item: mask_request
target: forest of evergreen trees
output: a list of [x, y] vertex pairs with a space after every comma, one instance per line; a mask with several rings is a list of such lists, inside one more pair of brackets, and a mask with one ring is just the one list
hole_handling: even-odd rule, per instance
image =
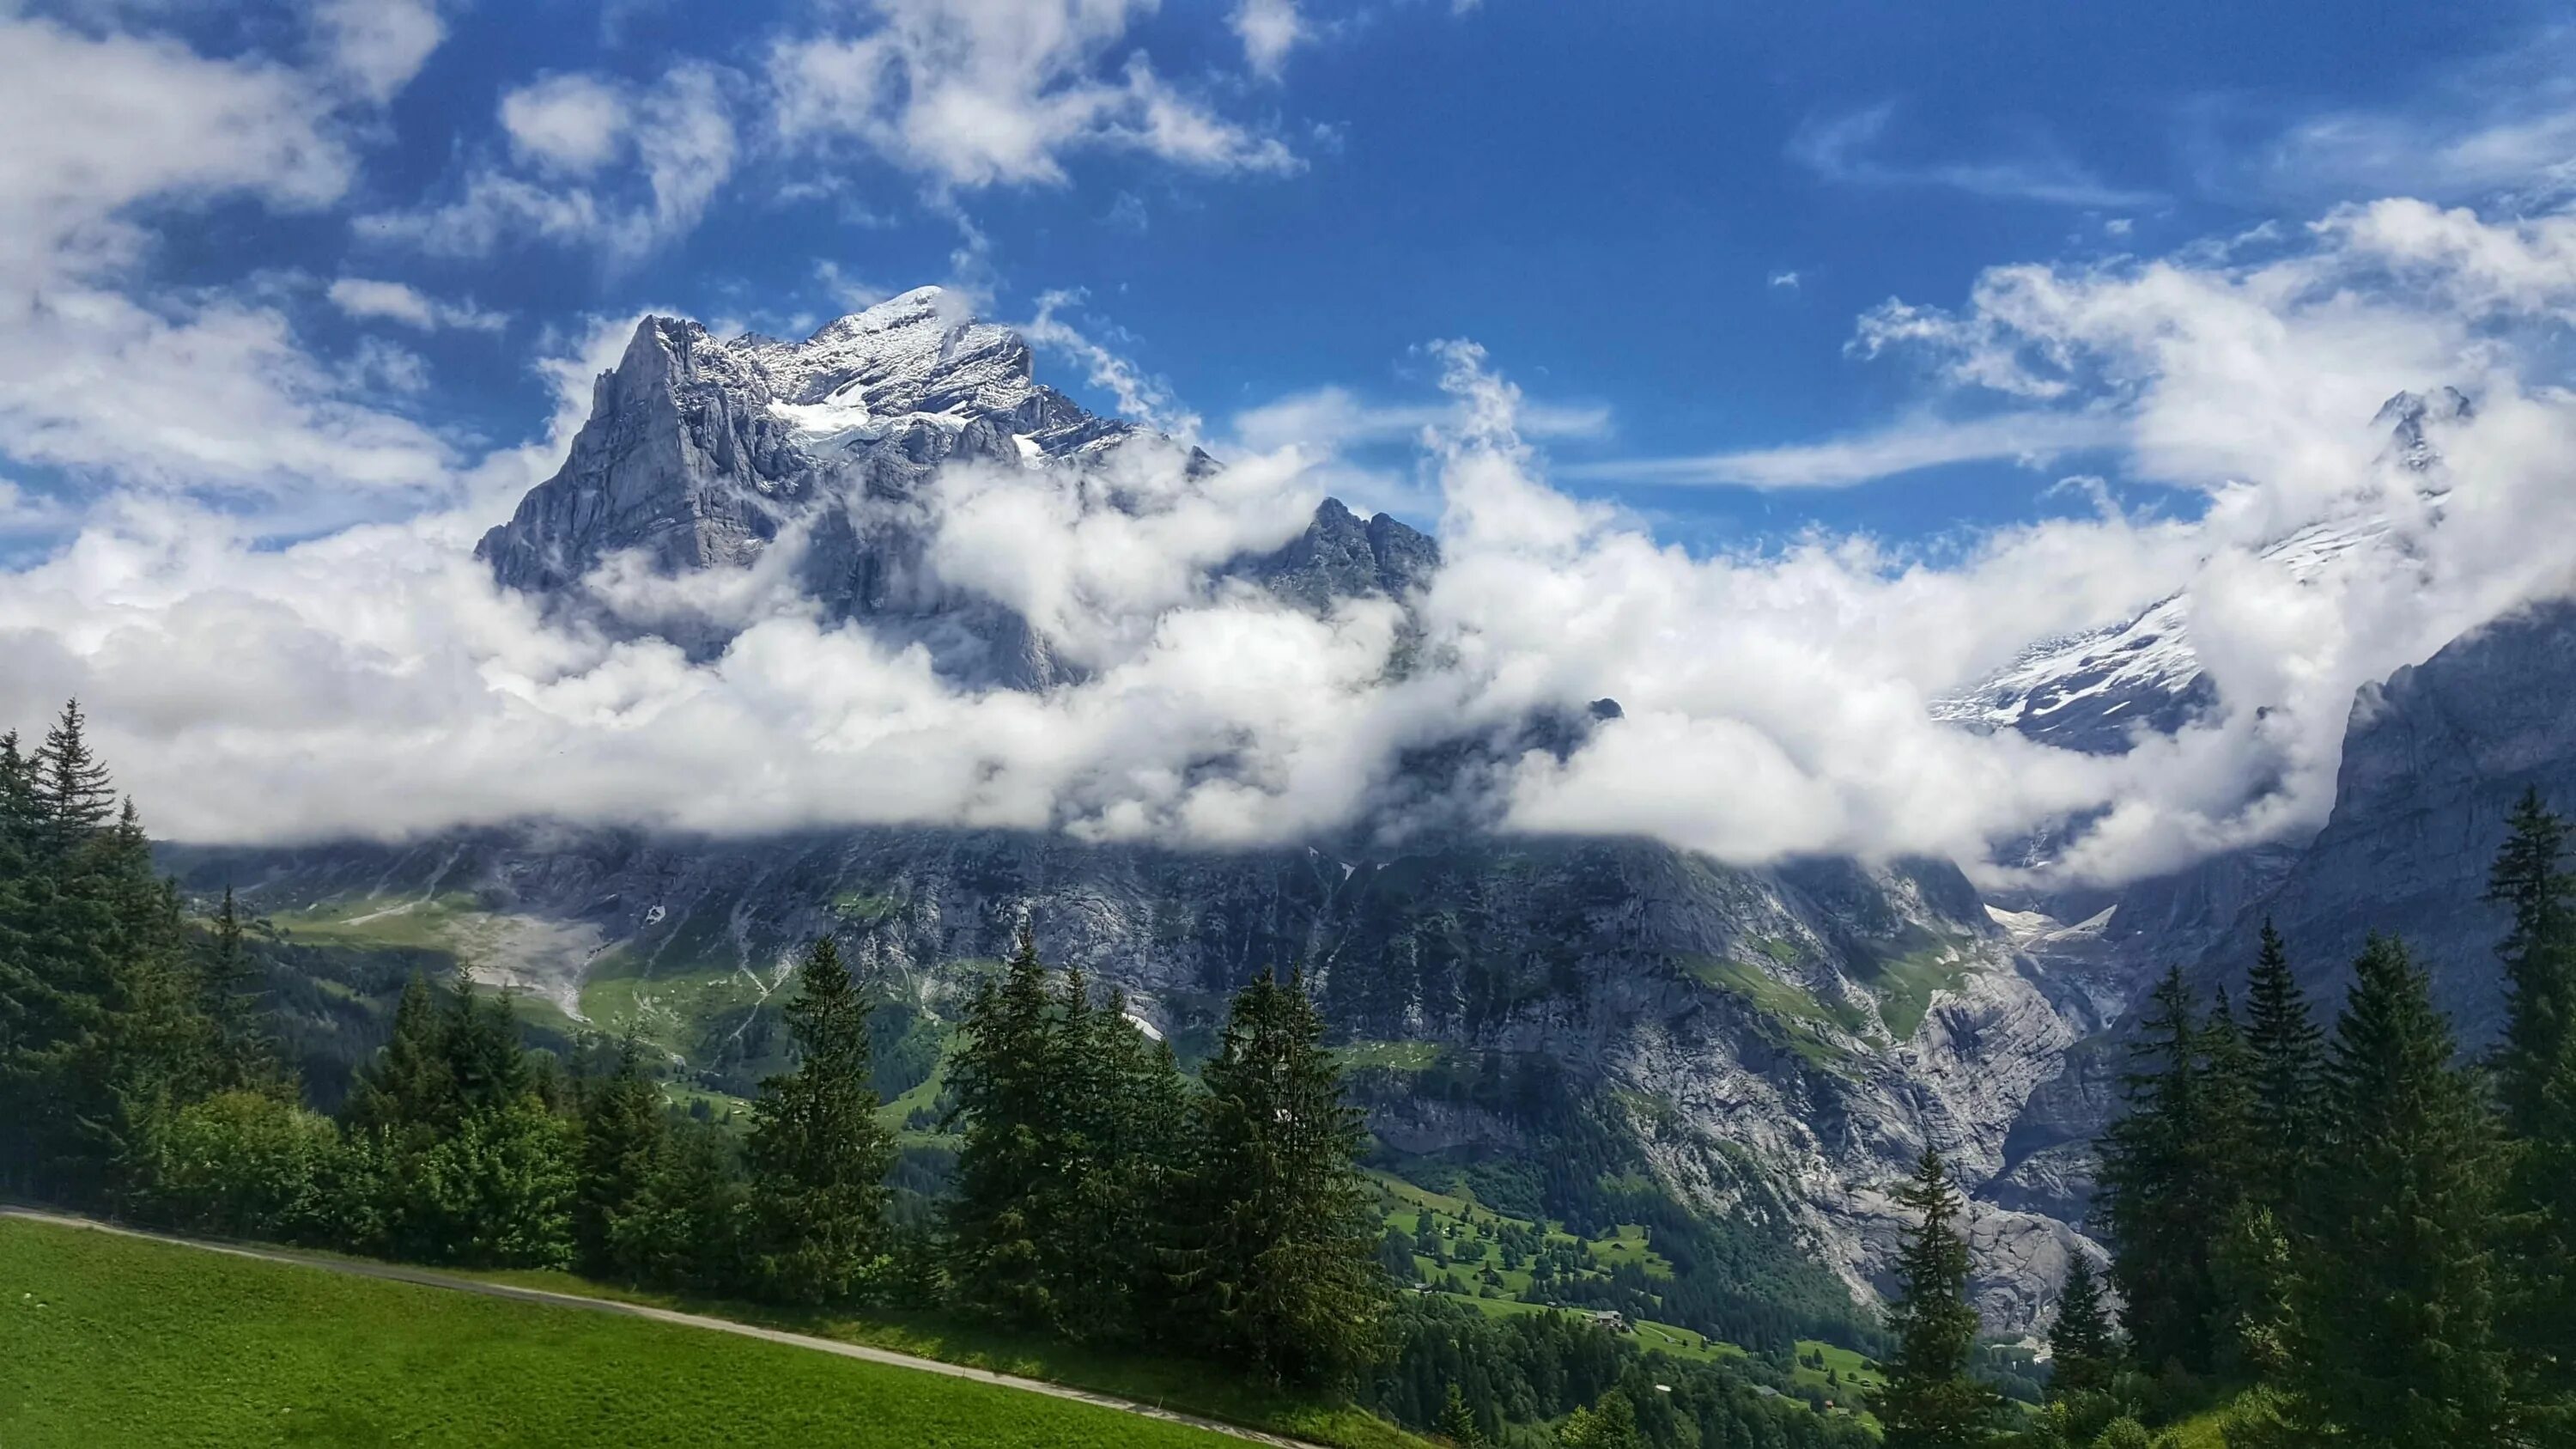
[[2203, 1012], [2177, 970], [2156, 987], [2138, 1024], [2126, 1111], [2100, 1142], [2101, 1178], [2091, 1225], [2111, 1251], [2107, 1286], [2081, 1257], [2068, 1273], [2052, 1338], [2054, 1368], [2046, 1412], [2025, 1424], [1968, 1375], [1977, 1317], [1965, 1298], [1967, 1258], [1955, 1224], [1961, 1204], [1938, 1158], [1927, 1155], [1904, 1201], [1920, 1218], [1905, 1243], [1883, 1420], [1889, 1449], [2011, 1444], [2029, 1449], [2155, 1449], [2163, 1426], [2214, 1404], [2230, 1449], [2553, 1449], [2576, 1442], [2576, 877], [2566, 867], [2570, 827], [2533, 794], [2514, 813], [2486, 897], [2511, 915], [2502, 944], [2508, 1021], [2502, 1042], [2482, 1059], [2464, 1060], [2424, 969], [2398, 940], [2373, 935], [2358, 957], [2331, 1037], [2318, 1025], [2293, 972], [2288, 944], [2266, 923], [2239, 1010], [2223, 991]]
[[150, 843], [69, 706], [36, 748], [0, 734], [0, 1193], [204, 1234], [317, 1246], [431, 1264], [570, 1269], [618, 1283], [797, 1305], [934, 1308], [1115, 1349], [1199, 1359], [1262, 1382], [1339, 1394], [1460, 1443], [1547, 1444], [1560, 1417], [1563, 1444], [1598, 1449], [1852, 1449], [1867, 1436], [1715, 1365], [1678, 1365], [1571, 1314], [1501, 1321], [1399, 1289], [1378, 1261], [1381, 1221], [1359, 1161], [1367, 1139], [1300, 980], [1265, 973], [1236, 993], [1214, 1054], [1192, 1075], [1078, 971], [1049, 972], [1025, 930], [1011, 959], [970, 994], [947, 1073], [959, 1149], [946, 1193], [925, 1216], [888, 1212], [898, 1149], [872, 1085], [871, 1006], [828, 936], [804, 954], [784, 1016], [794, 1066], [761, 1082], [742, 1130], [674, 1110], [633, 1038], [574, 1056], [528, 1050], [510, 999], [415, 973], [400, 994], [384, 1044], [356, 1070], [335, 1117], [313, 1110], [262, 1001], [252, 928], [229, 893], [201, 919], [155, 871]]

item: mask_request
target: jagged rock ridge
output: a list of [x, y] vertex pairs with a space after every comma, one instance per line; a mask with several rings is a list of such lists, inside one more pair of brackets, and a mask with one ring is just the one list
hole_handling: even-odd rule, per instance
[[[834, 619], [864, 618], [892, 643], [923, 643], [941, 671], [967, 684], [1042, 689], [1081, 673], [1009, 606], [946, 581], [927, 562], [923, 521], [901, 505], [928, 497], [944, 467], [961, 463], [1036, 470], [1095, 468], [1117, 447], [1173, 444], [1125, 422], [1098, 417], [1034, 378], [1031, 348], [1013, 331], [966, 318], [952, 294], [928, 286], [827, 324], [801, 343], [750, 335], [719, 342], [695, 321], [653, 316], [640, 323], [617, 367], [597, 380], [592, 411], [563, 465], [477, 546], [497, 581], [613, 626], [665, 635], [703, 655], [719, 651], [731, 633], [718, 622], [604, 612], [576, 586], [612, 556], [634, 557], [651, 576], [751, 567], [792, 527], [803, 530], [796, 584]], [[1438, 566], [1437, 543], [1387, 514], [1363, 522], [1329, 499], [1303, 533], [1272, 554], [1237, 560], [1230, 570], [1311, 608], [1337, 596], [1405, 596]], [[1192, 447], [1182, 466], [1212, 471], [1216, 461]]]

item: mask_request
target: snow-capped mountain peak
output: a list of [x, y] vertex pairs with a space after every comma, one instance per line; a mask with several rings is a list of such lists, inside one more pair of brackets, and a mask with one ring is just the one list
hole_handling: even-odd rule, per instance
[[[2172, 734], [2218, 701], [2191, 637], [2192, 596], [2187, 588], [2152, 604], [2133, 617], [2104, 627], [2034, 642], [2005, 667], [1970, 688], [1933, 701], [1933, 716], [1978, 730], [2012, 728], [2039, 742], [2090, 753], [2113, 754], [2127, 751], [2141, 732]], [[2412, 553], [2412, 540], [2379, 491], [2358, 491], [2344, 500], [2330, 516], [2301, 526], [2256, 550], [2256, 557], [2304, 585], [2384, 550]], [[2390, 444], [2381, 457], [2411, 474], [2425, 525], [2438, 525], [2447, 483], [2431, 433], [2475, 417], [2472, 402], [2455, 388], [2441, 387], [2427, 393], [2401, 392], [2380, 407], [2372, 426], [2387, 429]]]
[[903, 419], [945, 420], [959, 426], [973, 417], [1011, 414], [1043, 389], [1034, 381], [1029, 345], [1008, 327], [975, 321], [955, 293], [933, 286], [915, 289], [824, 325], [803, 342], [787, 342], [751, 333], [724, 344], [725, 350], [749, 364], [769, 384], [773, 411], [803, 436], [823, 440]]

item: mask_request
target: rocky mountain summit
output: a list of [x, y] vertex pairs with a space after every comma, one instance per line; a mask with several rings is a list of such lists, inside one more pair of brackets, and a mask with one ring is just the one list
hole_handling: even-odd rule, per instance
[[[784, 540], [794, 543], [793, 586], [834, 620], [861, 619], [890, 644], [922, 643], [943, 674], [965, 685], [1041, 689], [1079, 675], [1080, 667], [1008, 605], [943, 577], [927, 558], [928, 519], [941, 470], [958, 465], [1100, 476], [1116, 449], [1180, 447], [1125, 422], [1098, 417], [1034, 377], [1030, 346], [1010, 329], [973, 321], [950, 292], [925, 286], [825, 325], [801, 343], [750, 335], [719, 342], [694, 320], [649, 316], [638, 327], [616, 367], [596, 382], [592, 410], [562, 467], [477, 545], [497, 581], [624, 632], [662, 634], [703, 657], [720, 651], [733, 632], [722, 619], [674, 616], [585, 584], [612, 563], [648, 579], [751, 569]], [[1230, 571], [1315, 608], [1334, 596], [1401, 596], [1438, 566], [1436, 542], [1389, 515], [1362, 521], [1327, 499], [1305, 532], [1273, 553], [1237, 560]], [[1188, 447], [1179, 465], [1196, 474], [1215, 470], [1215, 459]]]

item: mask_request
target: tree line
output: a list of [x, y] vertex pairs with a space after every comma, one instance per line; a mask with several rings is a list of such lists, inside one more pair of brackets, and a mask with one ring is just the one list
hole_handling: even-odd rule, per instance
[[1930, 1154], [1901, 1201], [1920, 1216], [1902, 1254], [1890, 1389], [1879, 1410], [1891, 1449], [2011, 1443], [2038, 1449], [2151, 1449], [2154, 1425], [2234, 1395], [2222, 1429], [2230, 1449], [2549, 1449], [2576, 1443], [2576, 879], [2566, 867], [2571, 827], [2530, 792], [2513, 812], [2484, 897], [2505, 909], [2506, 1030], [2493, 1052], [2465, 1062], [2424, 967], [2397, 938], [2372, 935], [2358, 956], [2331, 1036], [2320, 1028], [2292, 969], [2288, 943], [2266, 921], [2239, 1009], [2224, 991], [2203, 1011], [2176, 969], [2148, 996], [2126, 1079], [2126, 1111], [2103, 1135], [2093, 1225], [2109, 1251], [2107, 1282], [2079, 1255], [2061, 1289], [2048, 1411], [2014, 1430], [1966, 1369], [1976, 1332], [1955, 1190]]
[[12, 1193], [208, 1232], [301, 1242], [430, 1263], [575, 1269], [612, 1280], [801, 1304], [938, 1303], [1078, 1339], [1195, 1353], [1283, 1385], [1342, 1384], [1381, 1353], [1392, 1287], [1374, 1262], [1378, 1223], [1358, 1160], [1366, 1138], [1345, 1100], [1314, 1001], [1298, 977], [1263, 974], [1236, 993], [1216, 1050], [1193, 1080], [1079, 971], [1049, 972], [1025, 929], [1009, 962], [968, 999], [950, 1075], [959, 1137], [954, 1192], [928, 1225], [893, 1224], [886, 1213], [897, 1142], [871, 1085], [870, 1006], [828, 935], [803, 954], [784, 1013], [794, 1067], [762, 1082], [739, 1134], [673, 1112], [632, 1037], [599, 1073], [568, 1075], [551, 1055], [525, 1051], [510, 1000], [414, 975], [395, 1008], [389, 1040], [359, 1071], [337, 1120], [311, 1110], [262, 1029], [242, 920], [229, 892], [209, 923], [190, 922], [174, 883], [158, 877], [135, 809], [118, 798], [74, 704], [34, 750], [0, 735], [0, 1183]]

